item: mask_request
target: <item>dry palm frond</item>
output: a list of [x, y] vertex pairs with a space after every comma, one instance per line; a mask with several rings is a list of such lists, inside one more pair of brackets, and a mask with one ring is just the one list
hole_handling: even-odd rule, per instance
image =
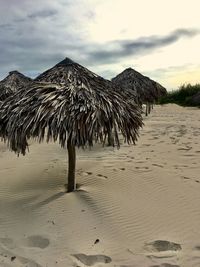
[[[58, 140], [62, 147], [66, 147], [67, 140], [70, 140], [71, 144], [78, 147], [92, 146], [94, 141], [104, 142], [106, 133], [114, 131], [114, 144], [120, 146], [118, 132], [121, 132], [127, 143], [136, 142], [138, 135], [138, 131], [142, 124], [141, 110], [133, 101], [129, 101], [119, 93], [115, 91], [115, 88], [112, 83], [91, 72], [77, 63], [68, 59], [60, 65], [65, 68], [65, 78], [62, 86], [43, 83], [35, 83], [26, 88], [20, 90], [13, 96], [4, 101], [0, 107], [0, 136], [8, 141], [10, 148], [17, 153], [25, 154], [28, 147], [28, 138], [36, 138], [39, 142], [46, 138], [47, 143], [50, 139], [54, 141]], [[56, 82], [52, 78], [50, 82]], [[36, 79], [41, 81], [41, 77]]]
[[0, 101], [3, 101], [8, 97], [13, 94], [12, 90], [10, 88], [6, 87], [4, 87], [0, 82]]

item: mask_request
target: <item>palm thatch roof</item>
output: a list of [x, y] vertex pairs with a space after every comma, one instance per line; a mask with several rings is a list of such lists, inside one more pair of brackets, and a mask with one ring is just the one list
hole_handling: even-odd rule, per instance
[[94, 73], [77, 63], [73, 61], [69, 58], [66, 58], [51, 68], [47, 70], [34, 79], [36, 80], [34, 81], [40, 82], [44, 82], [51, 83], [59, 85], [63, 85], [71, 83], [73, 79], [77, 76], [76, 80], [81, 79], [83, 79], [80, 77], [87, 77], [87, 79], [91, 87], [95, 86], [95, 84], [93, 84], [93, 78], [98, 79], [100, 83], [103, 82], [108, 90], [113, 90], [118, 92], [131, 101], [137, 102], [136, 101], [136, 95], [134, 91], [127, 88], [126, 89], [128, 90], [122, 90], [121, 86], [117, 84], [113, 85], [109, 82], [111, 81], [106, 80]]
[[[51, 140], [56, 141], [57, 139], [62, 147], [66, 147], [66, 142], [70, 141], [72, 145], [79, 147], [92, 146], [94, 141], [104, 142], [108, 132], [114, 131], [114, 144], [119, 147], [119, 131], [124, 137], [125, 141], [129, 143], [137, 140], [139, 128], [143, 126], [140, 108], [133, 102], [129, 101], [116, 91], [112, 83], [95, 74], [78, 64], [68, 59], [67, 59], [56, 65], [59, 70], [63, 70], [63, 85], [55, 85], [48, 83], [36, 83], [29, 86], [25, 90], [21, 89], [0, 105], [0, 135], [3, 139], [8, 141], [10, 148], [17, 153], [25, 154], [28, 144], [29, 138], [34, 138], [40, 142], [46, 139], [47, 142]], [[46, 76], [46, 81], [53, 82], [60, 78], [54, 68], [53, 68], [36, 78], [39, 82]]]
[[138, 97], [138, 101], [142, 103], [149, 102], [153, 102], [159, 98], [161, 96], [166, 94], [167, 92], [165, 88], [158, 83], [143, 75], [130, 67], [122, 72], [112, 79], [112, 81], [115, 85], [119, 86], [124, 90], [134, 91], [135, 93]]
[[0, 85], [5, 88], [9, 88], [12, 92], [15, 92], [21, 88], [29, 85], [32, 81], [32, 79], [15, 70], [16, 71], [12, 71], [8, 73], [10, 74], [0, 82]]
[[13, 93], [11, 89], [8, 87], [3, 86], [0, 82], [0, 102], [3, 101]]
[[[75, 62], [68, 58], [66, 58], [51, 68], [45, 71], [37, 77], [36, 76], [35, 81], [42, 82], [46, 82], [63, 85], [66, 84], [68, 84], [73, 77], [78, 72], [81, 77], [82, 72], [84, 72], [84, 75], [87, 70], [87, 69]], [[90, 71], [88, 71], [88, 74], [94, 76], [98, 76], [96, 75]]]

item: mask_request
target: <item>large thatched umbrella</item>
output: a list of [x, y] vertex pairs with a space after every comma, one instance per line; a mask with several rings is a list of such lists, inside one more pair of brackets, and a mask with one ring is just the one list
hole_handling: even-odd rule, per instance
[[150, 113], [150, 104], [154, 103], [159, 97], [163, 95], [167, 92], [165, 88], [158, 83], [143, 75], [130, 67], [122, 72], [112, 79], [112, 81], [115, 85], [120, 86], [125, 92], [128, 88], [130, 91], [134, 91], [137, 96], [137, 100], [139, 104], [146, 104], [146, 116], [149, 111]]
[[19, 72], [19, 71], [16, 70], [14, 71], [9, 72], [9, 75], [0, 82], [0, 85], [4, 87], [10, 89], [10, 91], [15, 92], [23, 87], [30, 85], [30, 84], [32, 81], [32, 79], [26, 76]]
[[94, 142], [104, 142], [107, 133], [112, 130], [114, 133], [114, 143], [118, 148], [120, 144], [119, 137], [119, 131], [123, 136], [125, 141], [129, 143], [135, 143], [138, 136], [138, 131], [142, 124], [141, 112], [137, 105], [133, 102], [128, 101], [115, 91], [112, 83], [102, 78], [70, 60], [68, 60], [68, 82], [63, 86], [53, 85], [45, 83], [35, 83], [25, 90], [21, 90], [11, 97], [4, 101], [0, 108], [0, 136], [8, 142], [10, 148], [17, 153], [25, 154], [28, 147], [28, 139], [33, 138], [40, 142], [46, 139], [47, 142], [51, 140], [55, 141], [59, 140], [61, 147], [67, 147], [69, 159], [68, 178], [68, 192], [75, 190], [75, 147], [83, 147], [92, 146]]
[[[87, 70], [77, 63], [73, 62], [70, 58], [66, 58], [65, 59], [58, 63], [56, 65], [40, 74], [39, 76], [35, 78], [35, 81], [40, 82], [46, 82], [55, 84], [60, 85], [64, 85], [69, 83], [69, 81], [74, 74], [73, 71], [74, 67], [75, 69], [78, 68], [80, 72], [81, 71], [83, 70], [84, 72]], [[122, 88], [116, 84], [115, 85], [115, 86], [111, 88], [109, 83], [108, 82], [108, 87], [110, 90], [114, 90], [118, 92], [128, 99], [129, 101], [131, 100], [135, 102], [136, 102], [136, 97], [135, 92], [134, 92], [128, 88], [125, 89], [127, 90], [122, 90]], [[112, 132], [108, 132], [107, 134], [108, 140], [108, 146], [113, 146], [113, 136]], [[88, 75], [91, 77], [97, 75], [89, 71]]]

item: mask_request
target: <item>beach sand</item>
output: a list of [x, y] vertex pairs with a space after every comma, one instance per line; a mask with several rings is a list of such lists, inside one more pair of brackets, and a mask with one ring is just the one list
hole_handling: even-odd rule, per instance
[[79, 186], [77, 191], [69, 194], [65, 193], [64, 185], [66, 181], [67, 171], [67, 150], [61, 149], [58, 144], [34, 143], [30, 144], [30, 152], [25, 156], [18, 157], [7, 149], [5, 143], [0, 143], [0, 267], [56, 267], [110, 266], [124, 267], [200, 267], [200, 113], [200, 109], [180, 107], [176, 105], [155, 106], [150, 116], [144, 119], [145, 125], [141, 131], [139, 140], [135, 146], [122, 145], [120, 150], [107, 147], [96, 146], [91, 150], [77, 150], [77, 182]]

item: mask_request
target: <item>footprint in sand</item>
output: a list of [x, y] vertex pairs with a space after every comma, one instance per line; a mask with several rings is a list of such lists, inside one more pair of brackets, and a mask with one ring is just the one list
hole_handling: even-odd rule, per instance
[[194, 157], [196, 155], [194, 154], [183, 154], [184, 157]]
[[194, 246], [192, 250], [195, 252], [196, 252], [196, 256], [199, 260], [200, 256], [200, 253], [199, 255], [200, 251], [200, 245], [196, 245], [195, 248]]
[[180, 178], [187, 180], [191, 179], [190, 178], [185, 176], [183, 176]]
[[90, 175], [92, 175], [92, 172], [83, 172], [82, 174], [85, 176]]
[[192, 147], [182, 147], [177, 149], [180, 151], [188, 151], [192, 149]]
[[101, 174], [97, 174], [97, 176], [107, 179], [108, 177]]
[[23, 240], [22, 245], [28, 247], [40, 248], [43, 249], [47, 247], [48, 245], [49, 247], [49, 239], [43, 237], [39, 235], [32, 235], [34, 236], [30, 236]]
[[7, 249], [6, 249], [0, 245], [0, 266], [3, 267], [8, 267], [15, 266], [17, 267], [22, 265], [20, 264], [22, 264], [29, 267], [42, 267], [42, 266], [33, 260], [31, 259], [26, 258], [11, 251]]
[[112, 165], [104, 165], [104, 168], [112, 168], [114, 166]]
[[[191, 178], [184, 176], [180, 177], [185, 180], [190, 180]], [[200, 183], [200, 180], [193, 180], [197, 183]]]
[[73, 256], [77, 259], [82, 263], [85, 265], [90, 266], [92, 266], [96, 264], [97, 263], [109, 263], [113, 260], [108, 256], [102, 255], [94, 255], [78, 254], [74, 254], [71, 256]]
[[151, 164], [154, 166], [162, 168], [165, 167], [163, 165], [155, 164]]
[[147, 146], [147, 147], [152, 145], [150, 144], [142, 144], [142, 146]]
[[153, 252], [157, 252], [170, 251], [180, 251], [182, 248], [180, 244], [164, 240], [157, 240], [146, 244], [145, 247], [146, 247], [148, 251], [149, 250]]
[[200, 245], [196, 245], [198, 246], [195, 246], [194, 250], [196, 250], [200, 251]]
[[55, 163], [59, 161], [59, 159], [53, 159], [53, 160], [51, 161]]
[[127, 156], [127, 158], [134, 159], [136, 157], [131, 156]]
[[146, 169], [146, 170], [150, 168], [145, 166], [138, 167], [140, 166], [135, 166], [136, 169]]
[[[164, 240], [158, 240], [148, 243], [145, 244], [145, 248], [153, 254], [147, 256], [147, 257], [153, 259], [155, 262], [155, 259], [163, 259], [167, 260], [169, 258], [174, 258], [175, 254], [174, 253], [179, 251], [183, 249], [182, 248], [180, 244]], [[165, 262], [167, 263], [164, 263], [152, 265], [149, 267], [180, 267], [179, 265]]]
[[149, 139], [149, 141], [159, 139], [159, 137], [157, 136], [152, 137], [154, 138]]
[[177, 265], [166, 263], [164, 263], [160, 265], [153, 265], [149, 267], [179, 267], [181, 266]]

